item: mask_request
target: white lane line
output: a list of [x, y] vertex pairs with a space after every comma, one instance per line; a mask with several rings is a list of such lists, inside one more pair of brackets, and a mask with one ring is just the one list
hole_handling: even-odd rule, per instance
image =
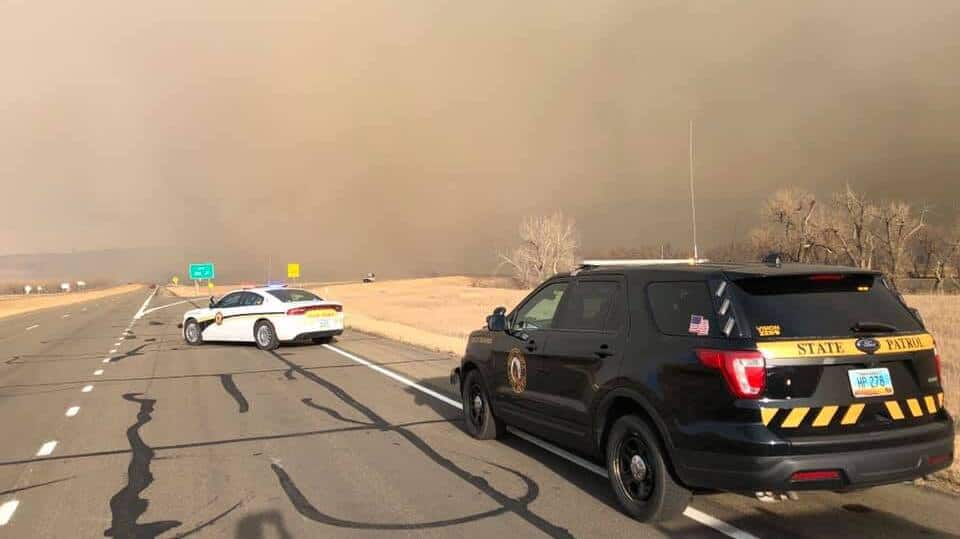
[[0, 505], [0, 526], [6, 525], [11, 519], [19, 504], [19, 500], [11, 500]]
[[56, 447], [58, 442], [54, 440], [55, 441], [49, 441], [43, 444], [35, 456], [45, 456], [49, 455], [53, 452]]
[[39, 327], [39, 324], [35, 324], [26, 328], [26, 331], [30, 331]]
[[462, 404], [440, 393], [419, 384], [403, 376], [357, 356], [328, 344], [322, 346], [354, 361], [368, 367], [410, 387], [414, 388], [443, 402], [458, 409], [462, 410]]
[[71, 316], [70, 313], [67, 313], [62, 316], [63, 319], [67, 318]]
[[192, 300], [186, 300], [168, 304], [167, 304], [149, 309], [142, 311], [137, 318], [139, 318], [146, 315], [161, 309], [190, 302]]
[[[370, 368], [395, 380], [435, 398], [459, 410], [464, 410], [461, 403], [413, 381], [388, 369], [328, 344], [324, 344], [323, 347]], [[552, 444], [519, 430], [509, 427], [509, 431], [521, 438], [539, 447], [603, 477], [608, 477], [605, 469]], [[683, 514], [689, 518], [703, 525], [713, 529], [733, 539], [760, 539], [755, 536], [694, 508], [688, 507]]]
[[84, 393], [87, 393], [92, 391], [93, 389], [93, 385], [87, 385], [83, 387], [81, 391]]
[[81, 407], [77, 406], [71, 406], [65, 413], [66, 417], [73, 417], [77, 415]]
[[108, 353], [112, 354], [117, 352], [117, 349], [115, 348], [113, 349], [111, 349]]
[[135, 320], [141, 318], [144, 314], [145, 309], [146, 309], [150, 302], [159, 290], [158, 288], [153, 290], [153, 291], [146, 299], [143, 304], [133, 318]]
[[99, 370], [95, 370], [93, 373], [94, 376], [99, 376], [103, 374], [104, 370], [102, 369], [97, 369]]
[[109, 357], [107, 357], [102, 360], [103, 365], [109, 363], [111, 358]]

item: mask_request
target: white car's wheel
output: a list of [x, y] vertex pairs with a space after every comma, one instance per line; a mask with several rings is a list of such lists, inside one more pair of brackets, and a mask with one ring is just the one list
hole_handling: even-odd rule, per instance
[[273, 350], [279, 347], [279, 341], [273, 324], [266, 320], [262, 320], [255, 325], [254, 330], [254, 338], [257, 346], [262, 350]]
[[195, 346], [203, 343], [202, 331], [198, 322], [193, 319], [189, 319], [184, 326], [184, 338], [187, 343]]

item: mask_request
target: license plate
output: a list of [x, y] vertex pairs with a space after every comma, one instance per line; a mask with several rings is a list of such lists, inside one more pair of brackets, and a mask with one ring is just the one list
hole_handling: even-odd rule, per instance
[[874, 368], [870, 369], [857, 369], [848, 371], [848, 375], [852, 391], [854, 397], [859, 398], [889, 396], [894, 394], [894, 390], [890, 374], [888, 368]]
[[306, 312], [306, 317], [313, 318], [325, 318], [332, 317], [336, 315], [336, 311], [332, 309], [314, 309]]

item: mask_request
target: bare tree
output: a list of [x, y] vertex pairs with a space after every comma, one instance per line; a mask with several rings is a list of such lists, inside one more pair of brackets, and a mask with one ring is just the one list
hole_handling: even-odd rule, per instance
[[925, 220], [928, 210], [924, 207], [915, 213], [910, 204], [899, 201], [894, 201], [879, 209], [877, 220], [877, 226], [873, 233], [881, 251], [884, 255], [885, 269], [888, 276], [894, 284], [902, 271], [906, 250], [909, 243], [926, 225]]
[[928, 240], [924, 242], [924, 250], [927, 255], [927, 262], [928, 272], [934, 279], [934, 292], [943, 294], [945, 281], [949, 276], [949, 271], [952, 265], [955, 271], [960, 272], [958, 265], [960, 261], [960, 221], [956, 226], [944, 233], [936, 235], [928, 235]]
[[804, 263], [817, 260], [817, 250], [819, 249], [823, 258], [833, 253], [833, 249], [827, 240], [825, 233], [826, 227], [823, 217], [817, 210], [817, 200], [813, 194], [796, 188], [788, 188], [777, 191], [772, 198], [767, 201], [762, 210], [762, 215], [765, 225], [753, 233], [753, 242], [759, 249], [782, 252], [792, 261]]
[[502, 264], [512, 267], [515, 278], [521, 286], [528, 287], [536, 285], [552, 275], [573, 268], [575, 261], [575, 252], [579, 245], [574, 221], [565, 217], [560, 211], [550, 216], [525, 218], [519, 228], [521, 244], [509, 253], [499, 255]]
[[876, 246], [876, 237], [872, 232], [879, 214], [879, 209], [863, 195], [857, 192], [848, 184], [843, 192], [834, 195], [833, 204], [838, 213], [827, 231], [837, 241], [839, 250], [850, 265], [858, 268], [871, 269], [874, 262]]

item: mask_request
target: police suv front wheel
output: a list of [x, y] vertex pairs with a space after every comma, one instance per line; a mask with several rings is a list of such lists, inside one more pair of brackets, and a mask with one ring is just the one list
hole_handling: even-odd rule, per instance
[[483, 382], [481, 374], [476, 369], [467, 374], [462, 387], [462, 399], [465, 427], [468, 433], [476, 439], [485, 440], [498, 438], [505, 430], [502, 422], [494, 416]]
[[667, 521], [681, 516], [691, 500], [691, 492], [676, 482], [669, 471], [659, 440], [647, 422], [637, 416], [627, 415], [615, 421], [608, 437], [606, 448], [607, 471], [613, 490], [625, 513], [638, 520], [646, 522]]

